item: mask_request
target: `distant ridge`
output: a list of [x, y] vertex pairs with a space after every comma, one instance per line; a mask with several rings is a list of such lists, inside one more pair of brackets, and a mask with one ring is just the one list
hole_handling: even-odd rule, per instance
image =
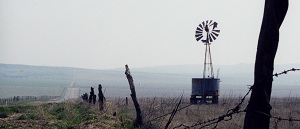
[[[136, 72], [157, 73], [179, 74], [181, 74], [202, 75], [203, 67], [203, 65], [197, 64], [186, 64], [184, 65], [166, 65], [154, 66], [142, 67], [130, 68], [132, 69]], [[228, 65], [214, 65], [214, 71], [216, 74], [219, 69], [220, 74], [224, 73], [229, 74], [237, 73], [238, 74], [252, 74], [254, 71], [254, 64], [248, 64], [240, 63], [242, 64]], [[10, 64], [0, 63], [0, 67], [5, 67], [26, 68], [50, 68], [50, 69], [54, 68], [62, 69], [60, 68], [69, 69], [77, 69], [94, 70], [115, 71], [122, 71], [125, 69], [123, 68], [104, 69], [100, 69], [80, 68], [75, 67], [59, 66], [42, 66], [34, 65], [14, 64]], [[274, 66], [274, 72], [279, 72], [292, 68], [300, 68], [300, 64], [279, 64]]]
[[[114, 97], [122, 95], [122, 96], [127, 95], [128, 89], [128, 84], [124, 72], [124, 68], [119, 68], [107, 70], [102, 70], [67, 67], [45, 66], [38, 66], [15, 64], [0, 64], [0, 98], [11, 97], [11, 95], [28, 95], [27, 92], [36, 96], [39, 95], [43, 95], [56, 96], [61, 94], [64, 88], [70, 86], [70, 83], [75, 81], [74, 87], [80, 88], [81, 95], [84, 92], [89, 92], [89, 87], [98, 85], [99, 84], [103, 84], [110, 96]], [[156, 96], [175, 94], [185, 91], [185, 95], [189, 95], [191, 84], [191, 78], [198, 77], [202, 77], [202, 65], [192, 64], [186, 65], [170, 65], [135, 68], [130, 68], [134, 78], [137, 90], [145, 96], [153, 96], [153, 92]], [[234, 93], [236, 95], [246, 92], [248, 88], [247, 85], [252, 85], [254, 76], [254, 64], [238, 64], [234, 65], [214, 65], [215, 76], [219, 68], [219, 77], [221, 80], [220, 88], [223, 95]], [[291, 72], [287, 75], [283, 75], [279, 77], [274, 77], [273, 84], [274, 95], [285, 96], [292, 92], [292, 95], [298, 95], [300, 88], [300, 72]], [[274, 72], [281, 72], [293, 68], [299, 68], [300, 64], [287, 64], [285, 65], [276, 65]], [[161, 89], [158, 92], [157, 89]]]
[[[203, 70], [203, 65], [197, 64], [187, 64], [183, 65], [166, 65], [154, 66], [142, 67], [130, 68], [133, 69], [137, 72], [161, 73], [182, 74], [201, 74]], [[217, 72], [218, 68], [221, 74], [223, 72], [228, 73], [253, 73], [254, 71], [254, 64], [248, 64], [240, 63], [242, 64], [226, 65], [214, 65], [214, 72]], [[44, 66], [34, 65], [14, 64], [10, 64], [0, 63], [0, 67], [15, 67], [24, 68], [29, 67], [34, 68], [57, 68], [78, 69], [95, 70], [116, 71], [122, 71], [125, 69], [123, 68], [103, 69], [82, 68], [75, 67], [61, 66]], [[300, 64], [279, 64], [274, 66], [274, 72], [278, 72], [292, 68], [300, 68]]]
[[[61, 69], [59, 68], [70, 69], [89, 69], [87, 68], [79, 68], [75, 67], [61, 66], [48, 66], [34, 65], [19, 64], [12, 64], [0, 63], [0, 67], [8, 67], [23, 68], [57, 68]], [[90, 69], [93, 70], [97, 70], [95, 69]]]

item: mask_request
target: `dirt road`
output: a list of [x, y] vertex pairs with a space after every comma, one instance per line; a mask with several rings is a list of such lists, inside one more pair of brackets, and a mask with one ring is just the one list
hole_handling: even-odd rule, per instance
[[65, 97], [64, 95], [63, 99], [65, 100], [76, 99], [79, 97], [79, 88], [70, 88], [72, 87], [66, 89]]
[[79, 88], [69, 87], [67, 88], [66, 88], [64, 97], [61, 97], [63, 98], [56, 100], [52, 100], [46, 102], [48, 103], [58, 103], [63, 102], [69, 100], [74, 100], [79, 98]]

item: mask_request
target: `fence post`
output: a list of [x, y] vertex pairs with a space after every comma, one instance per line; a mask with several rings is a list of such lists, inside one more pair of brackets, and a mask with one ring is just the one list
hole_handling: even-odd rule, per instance
[[94, 89], [95, 88], [91, 87], [91, 90], [89, 98], [89, 103], [92, 103], [94, 96]]
[[252, 89], [251, 97], [246, 109], [246, 113], [244, 123], [244, 129], [269, 129], [270, 117], [269, 118], [271, 108], [270, 101], [272, 85], [273, 78], [273, 74], [274, 60], [276, 53], [278, 45], [279, 37], [279, 29], [283, 21], [287, 11], [288, 7], [288, 0], [265, 0], [264, 14], [259, 37], [256, 56], [254, 75], [254, 85], [251, 87]]
[[102, 87], [100, 83], [98, 86], [98, 93], [99, 91], [98, 95], [99, 99], [98, 98], [99, 104], [99, 109], [100, 111], [104, 110], [104, 102], [105, 98], [102, 91]]
[[93, 104], [97, 103], [96, 102], [96, 95], [93, 95]]
[[143, 124], [142, 119], [142, 113], [138, 102], [136, 96], [135, 88], [132, 76], [131, 75], [128, 65], [125, 65], [125, 69], [126, 69], [125, 73], [128, 80], [131, 92], [131, 94], [130, 94], [134, 104], [136, 111], [136, 117], [135, 124], [133, 124], [137, 127], [141, 126]]

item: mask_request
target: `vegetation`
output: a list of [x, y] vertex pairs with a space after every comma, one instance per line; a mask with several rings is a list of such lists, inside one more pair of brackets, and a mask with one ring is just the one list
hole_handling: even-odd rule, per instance
[[21, 96], [45, 96], [43, 95], [52, 96], [61, 96], [63, 91], [65, 87], [69, 86], [72, 81], [73, 73], [73, 68], [53, 67], [32, 66], [20, 65], [0, 64], [0, 87], [1, 89], [0, 94], [0, 98], [5, 98], [14, 97], [10, 95]]
[[[134, 117], [128, 116], [125, 114], [120, 114], [114, 117], [112, 111], [107, 110], [104, 112], [100, 113], [95, 105], [89, 105], [88, 103], [75, 101], [70, 101], [63, 103], [50, 103], [38, 105], [36, 106], [27, 104], [22, 106], [18, 105], [10, 106], [0, 106], [0, 113], [9, 116], [6, 118], [0, 118], [0, 128], [133, 128], [132, 119]], [[113, 109], [112, 107], [108, 109]]]
[[[125, 128], [130, 129], [134, 128], [135, 112], [134, 104], [130, 100], [127, 106], [125, 98], [121, 98], [109, 99], [109, 96], [103, 111], [99, 112], [98, 105], [91, 105], [85, 102], [77, 101], [72, 101], [61, 103], [48, 103], [40, 102], [46, 100], [25, 100], [13, 102], [9, 102], [7, 107], [5, 101], [1, 101], [0, 106], [0, 116], [9, 116], [6, 118], [0, 118], [0, 128]], [[31, 94], [39, 94], [44, 95], [45, 93], [53, 95], [61, 95], [62, 89], [70, 85], [73, 80], [73, 70], [68, 68], [61, 68], [62, 71], [65, 70], [60, 76], [56, 76], [57, 72], [50, 67], [45, 73], [41, 72], [46, 68], [31, 73], [14, 67], [9, 70], [2, 65], [0, 69], [1, 96], [13, 95], [9, 93], [17, 93], [14, 95]], [[219, 101], [219, 104], [213, 105], [189, 105], [189, 98], [184, 98], [179, 107], [180, 111], [176, 112], [174, 119], [171, 122], [169, 128], [173, 128], [182, 124], [189, 126], [216, 118], [226, 113], [229, 109], [234, 108], [240, 102], [240, 98], [222, 96]], [[142, 115], [144, 123], [141, 128], [164, 128], [170, 117], [170, 115], [179, 99], [172, 97], [164, 97], [138, 98], [139, 103], [142, 111]], [[272, 108], [271, 115], [279, 118], [296, 119], [299, 121], [289, 121], [271, 118], [270, 128], [300, 128], [300, 102], [300, 98], [288, 97], [290, 98], [272, 98], [271, 101]], [[100, 78], [105, 82], [106, 78], [111, 78], [108, 82], [115, 80], [114, 76], [120, 74], [102, 71], [95, 71], [95, 74], [90, 75], [89, 72], [80, 72], [81, 74], [77, 76], [74, 86], [89, 86], [98, 84]], [[205, 127], [208, 128], [230, 128], [242, 128], [245, 114], [246, 113], [242, 112], [233, 115], [232, 118], [225, 118], [225, 121], [221, 121], [216, 124]], [[129, 94], [128, 86], [124, 78], [125, 82], [119, 84], [127, 85], [123, 87], [109, 87], [117, 84], [109, 84], [106, 93], [112, 96], [115, 96], [112, 91], [116, 92], [120, 96], [124, 96]], [[136, 86], [144, 89], [137, 90], [139, 95], [144, 95], [143, 91], [154, 97], [155, 92], [149, 92], [145, 90], [151, 86], [151, 91], [159, 92], [164, 88], [159, 88], [160, 85], [149, 83], [146, 85]], [[247, 99], [240, 108], [244, 109], [247, 103]], [[105, 73], [105, 78], [101, 78], [99, 73]], [[286, 79], [283, 75], [282, 79], [291, 80], [287, 75]], [[149, 77], [141, 76], [141, 78], [153, 78]], [[40, 88], [44, 92], [37, 92]], [[153, 80], [148, 80], [148, 82], [153, 82]], [[157, 75], [152, 76], [159, 78]], [[300, 77], [298, 73], [296, 77]], [[122, 76], [125, 73], [121, 72]], [[89, 77], [93, 75], [95, 77]], [[172, 91], [172, 93], [177, 94]]]
[[[32, 105], [32, 102], [26, 104], [9, 106], [0, 106], [0, 114], [4, 114], [8, 116], [7, 118], [0, 118], [0, 128], [105, 128], [117, 128], [134, 129], [135, 109], [132, 101], [129, 101], [128, 106], [126, 103], [125, 98], [116, 98], [114, 99], [108, 99], [105, 104], [105, 111], [100, 112], [96, 103], [95, 105], [79, 101], [70, 101], [62, 103], [47, 103], [36, 105]], [[240, 98], [225, 97], [219, 99], [219, 104], [211, 104], [193, 105], [189, 106], [189, 98], [184, 98], [179, 108], [188, 107], [178, 111], [170, 124], [169, 128], [173, 128], [181, 124], [190, 126], [196, 123], [207, 121], [226, 113], [230, 109], [236, 106], [236, 104], [240, 102]], [[153, 98], [141, 98], [139, 101], [143, 115], [144, 125], [140, 128], [164, 128], [170, 116], [168, 113], [172, 112], [179, 98], [171, 98], [166, 97], [162, 98], [155, 97]], [[275, 98], [270, 101], [273, 107], [271, 114], [278, 117], [300, 119], [300, 98]], [[232, 119], [226, 118], [229, 121], [222, 121], [218, 123], [217, 128], [225, 128], [238, 129], [243, 127], [244, 113], [233, 114]], [[300, 128], [300, 121], [279, 121], [275, 119], [271, 119], [270, 128]], [[212, 128], [216, 125], [214, 123], [213, 125], [204, 128]], [[241, 108], [245, 108], [247, 103], [244, 103]]]
[[[227, 113], [228, 110], [233, 108], [239, 103], [241, 98], [224, 97], [220, 99], [219, 104], [211, 104], [193, 105], [189, 106], [189, 98], [183, 99], [181, 104], [179, 108], [184, 108], [177, 112], [169, 127], [171, 129], [182, 124], [189, 126], [198, 123], [204, 122], [218, 117], [222, 115]], [[143, 118], [144, 122], [143, 128], [164, 128], [169, 119], [170, 115], [169, 113], [173, 110], [178, 100], [177, 98], [144, 98], [139, 100], [143, 114]], [[274, 116], [284, 118], [300, 118], [300, 98], [273, 98], [271, 102], [273, 109], [271, 113]], [[217, 124], [213, 124], [204, 128], [210, 129], [215, 127], [222, 129], [222, 128], [239, 129], [243, 127], [245, 112], [235, 114], [231, 117], [227, 117], [225, 121], [222, 121]], [[300, 128], [300, 121], [282, 121], [275, 119], [271, 119], [270, 128]], [[134, 107], [130, 106], [125, 109], [123, 107], [123, 112], [129, 114], [134, 112]], [[115, 100], [116, 104], [125, 105], [124, 100], [120, 99], [121, 100]], [[244, 110], [247, 101], [240, 106]], [[162, 116], [167, 113], [168, 115]], [[133, 105], [132, 103], [128, 105]], [[181, 127], [181, 129], [185, 127]]]

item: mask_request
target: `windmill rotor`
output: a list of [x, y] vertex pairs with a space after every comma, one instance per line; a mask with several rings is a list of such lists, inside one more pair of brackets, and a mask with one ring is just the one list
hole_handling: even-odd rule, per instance
[[212, 20], [206, 20], [208, 21], [204, 21], [197, 26], [195, 36], [196, 40], [199, 41], [201, 40], [203, 43], [211, 43], [215, 40], [216, 40], [219, 35], [220, 31], [221, 30], [217, 29], [218, 23]]

